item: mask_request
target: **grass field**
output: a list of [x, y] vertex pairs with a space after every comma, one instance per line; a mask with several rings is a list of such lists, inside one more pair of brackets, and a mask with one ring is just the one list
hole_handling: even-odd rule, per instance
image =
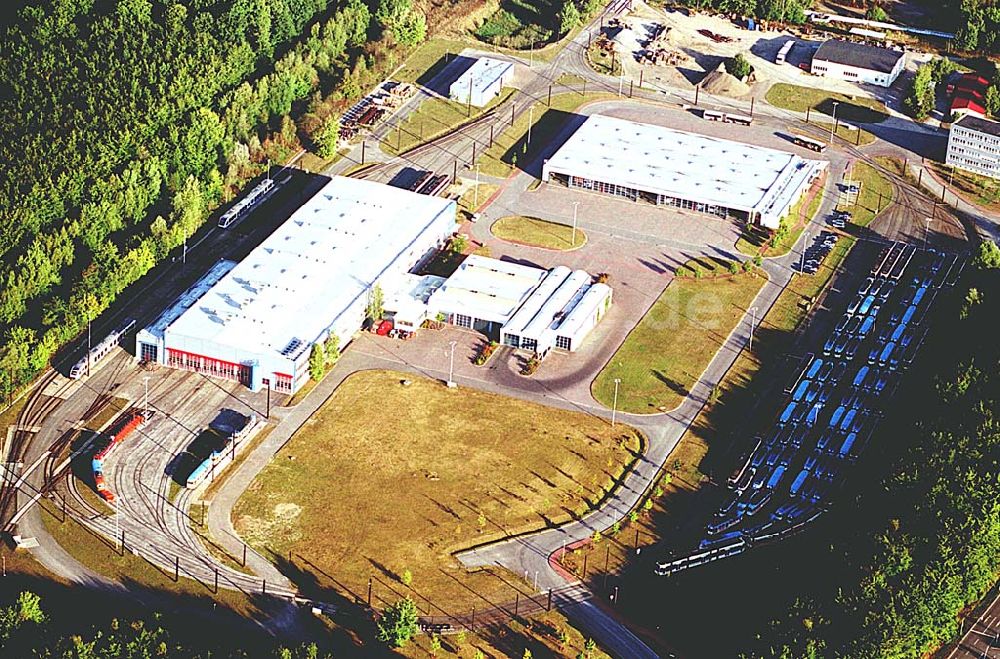
[[433, 38], [424, 42], [408, 57], [394, 74], [393, 79], [404, 82], [426, 82], [445, 66], [452, 55], [459, 53], [470, 44], [459, 40], [440, 38]]
[[991, 210], [997, 210], [1000, 206], [1000, 180], [994, 179], [940, 163], [928, 160], [928, 165], [940, 179], [946, 182], [950, 187], [958, 189], [964, 197], [976, 204]]
[[861, 190], [857, 197], [857, 202], [852, 205], [839, 205], [838, 207], [851, 211], [853, 223], [859, 226], [867, 226], [879, 213], [890, 205], [893, 199], [893, 188], [889, 179], [875, 167], [862, 161], [856, 161], [851, 167], [850, 180], [861, 182]]
[[504, 92], [482, 108], [471, 106], [471, 112], [467, 104], [441, 98], [433, 98], [423, 101], [416, 110], [408, 114], [402, 123], [397, 124], [397, 128], [388, 132], [380, 144], [382, 150], [392, 155], [396, 155], [453, 130], [463, 124], [473, 120], [510, 98], [516, 90], [508, 87]]
[[502, 240], [542, 248], [556, 250], [566, 250], [579, 248], [588, 241], [583, 229], [577, 228], [574, 242], [572, 226], [547, 221], [537, 218], [522, 216], [509, 216], [497, 220], [490, 228], [493, 235]]
[[697, 278], [700, 276], [708, 277], [723, 276], [728, 276], [732, 273], [730, 269], [733, 263], [740, 267], [740, 263], [717, 257], [700, 257], [690, 259], [676, 268], [675, 275], [679, 277], [693, 277]]
[[[373, 604], [394, 600], [405, 593], [412, 593], [425, 612], [468, 612], [472, 607], [513, 600], [520, 580], [506, 572], [490, 569], [468, 573], [452, 555], [461, 549], [565, 521], [589, 511], [609, 490], [640, 447], [636, 432], [583, 414], [541, 407], [532, 403], [467, 389], [451, 390], [435, 381], [388, 371], [370, 371], [353, 374], [275, 457], [238, 502], [233, 517], [237, 532], [265, 556], [287, 556], [292, 552], [298, 567], [305, 565], [323, 588], [333, 588], [345, 596], [366, 596], [369, 577], [374, 579]], [[412, 584], [403, 584], [405, 571], [412, 573]]]
[[736, 243], [737, 251], [752, 256], [759, 254], [765, 254], [770, 257], [775, 256], [782, 256], [788, 253], [798, 240], [804, 229], [815, 216], [821, 206], [827, 174], [825, 172], [814, 184], [812, 189], [800, 198], [783, 221], [788, 223], [789, 229], [774, 245], [770, 244], [771, 231], [755, 225], [749, 225], [745, 227], [743, 233]]
[[558, 13], [562, 4], [554, 0], [500, 0], [498, 9], [492, 14], [474, 31], [474, 35], [480, 40], [488, 44], [510, 48], [523, 49], [542, 46], [558, 38]]
[[639, 413], [655, 413], [661, 408], [672, 409], [680, 403], [745, 312], [765, 281], [758, 273], [751, 273], [729, 278], [701, 280], [676, 278], [653, 305], [593, 382], [592, 393], [598, 401], [610, 408], [614, 398], [614, 379], [620, 379], [617, 408], [621, 411]]
[[[709, 492], [699, 492], [709, 478], [705, 472], [723, 470], [714, 477], [718, 480], [725, 477], [732, 463], [734, 444], [747, 438], [747, 423], [757, 402], [781, 365], [780, 356], [789, 349], [789, 339], [808, 314], [808, 303], [824, 290], [855, 244], [852, 238], [842, 238], [814, 276], [795, 275], [763, 319], [755, 339], [753, 353], [743, 351], [726, 374], [706, 406], [667, 459], [666, 469], [671, 475], [669, 484], [663, 483], [653, 488], [650, 509], [639, 513], [634, 522], [624, 522], [619, 534], [606, 538], [602, 546], [592, 546], [567, 554], [564, 563], [579, 575], [584, 557], [589, 555], [589, 565], [603, 568], [604, 561], [608, 559], [609, 571], [615, 572], [634, 559], [636, 546], [645, 547], [659, 543], [666, 533], [675, 533], [679, 521], [688, 521], [693, 510], [712, 506], [715, 499], [705, 500]], [[602, 572], [592, 568], [591, 573], [595, 585], [600, 583]], [[773, 369], [770, 374], [761, 372], [767, 365]]]
[[883, 121], [888, 117], [884, 104], [877, 100], [859, 97], [852, 98], [844, 94], [827, 91], [822, 89], [784, 83], [774, 83], [765, 96], [767, 102], [776, 107], [803, 113], [809, 108], [817, 112], [833, 117], [834, 102], [838, 103], [835, 114], [843, 121], [862, 123], [874, 123]]
[[[551, 107], [542, 102], [535, 103], [533, 112], [524, 112], [501, 134], [495, 138], [494, 145], [486, 150], [480, 158], [481, 173], [504, 178], [512, 172], [517, 163], [524, 164], [529, 162], [536, 156], [538, 149], [548, 145], [548, 139], [559, 132], [573, 113], [586, 102], [616, 98], [613, 94], [603, 92], [582, 94], [573, 91], [552, 96]], [[532, 142], [529, 148], [527, 142], [528, 125], [532, 126]]]
[[499, 185], [488, 183], [479, 183], [478, 188], [474, 182], [462, 194], [458, 201], [458, 216], [459, 220], [471, 219], [472, 214], [476, 213], [481, 206], [499, 189]]
[[[870, 132], [856, 127], [853, 130], [846, 127], [845, 123], [837, 121], [838, 125], [835, 135], [852, 145], [859, 146], [866, 146], [872, 144], [876, 140], [876, 136]], [[811, 121], [812, 125], [816, 126], [825, 132], [825, 137], [821, 140], [827, 143], [830, 131], [834, 124], [828, 121]], [[840, 114], [838, 106], [838, 115]]]

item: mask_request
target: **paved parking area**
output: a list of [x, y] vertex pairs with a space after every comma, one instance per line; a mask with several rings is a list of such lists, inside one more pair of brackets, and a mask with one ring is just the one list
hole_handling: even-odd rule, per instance
[[488, 245], [493, 257], [545, 268], [561, 265], [584, 269], [594, 274], [607, 272], [614, 295], [612, 307], [578, 351], [568, 354], [552, 353], [534, 376], [527, 378], [518, 375], [523, 354], [501, 349], [484, 368], [473, 366], [472, 360], [485, 337], [479, 333], [452, 328], [441, 330], [421, 330], [415, 339], [404, 341], [363, 334], [349, 349], [369, 356], [376, 361], [404, 363], [439, 378], [446, 377], [450, 355], [450, 340], [456, 340], [455, 372], [466, 378], [482, 380], [496, 386], [537, 392], [543, 391], [581, 406], [597, 406], [590, 394], [590, 382], [671, 280], [675, 268], [700, 252], [647, 244], [596, 232], [588, 232], [588, 241], [582, 248], [563, 252], [534, 248], [506, 243], [490, 236], [487, 225], [481, 223], [475, 227], [474, 238]]

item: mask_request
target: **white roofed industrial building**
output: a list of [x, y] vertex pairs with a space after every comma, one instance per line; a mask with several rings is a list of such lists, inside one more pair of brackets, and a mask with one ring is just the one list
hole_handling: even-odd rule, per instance
[[791, 153], [694, 133], [600, 115], [588, 118], [542, 167], [543, 181], [555, 180], [571, 187], [605, 193], [659, 205], [668, 205], [724, 217], [735, 215], [774, 229], [826, 166], [826, 162], [805, 159]]
[[240, 381], [257, 391], [267, 379], [275, 390], [294, 393], [308, 378], [307, 362], [311, 346], [334, 333], [344, 345], [362, 325], [372, 286], [383, 281], [396, 281], [447, 240], [455, 228], [455, 202], [372, 182], [335, 177], [237, 265], [218, 268], [219, 277], [200, 282], [150, 326], [137, 335], [137, 354], [141, 359]]
[[464, 103], [470, 103], [478, 107], [484, 106], [501, 94], [503, 87], [508, 85], [514, 70], [513, 63], [488, 57], [480, 57], [450, 85], [449, 94], [451, 99]]
[[547, 270], [480, 256], [473, 255], [466, 258], [459, 268], [428, 300], [428, 313], [442, 313], [448, 323], [478, 331], [507, 346], [529, 350], [543, 356], [554, 348], [574, 352], [610, 307], [613, 291], [604, 283], [596, 283], [589, 273], [560, 266]]

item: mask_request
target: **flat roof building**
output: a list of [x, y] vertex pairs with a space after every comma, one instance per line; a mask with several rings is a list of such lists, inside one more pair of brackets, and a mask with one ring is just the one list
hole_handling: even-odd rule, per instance
[[343, 347], [362, 325], [373, 286], [407, 273], [430, 253], [440, 248], [455, 230], [456, 202], [367, 181], [335, 177], [238, 264], [225, 263], [214, 268], [156, 321], [137, 335], [137, 355], [141, 359], [239, 381], [256, 391], [266, 384], [279, 391], [294, 393], [308, 378], [308, 357], [313, 343], [321, 343], [334, 333]]
[[502, 88], [508, 85], [514, 70], [513, 63], [486, 57], [480, 57], [451, 84], [449, 91], [450, 98], [463, 103], [470, 103], [478, 107], [484, 106], [501, 94]]
[[448, 323], [481, 332], [491, 339], [510, 347], [528, 350], [544, 357], [552, 348], [574, 352], [610, 307], [613, 292], [606, 284], [596, 282], [590, 273], [560, 265], [549, 270], [473, 255], [466, 258], [457, 271], [428, 300], [429, 314], [442, 313]]
[[888, 87], [892, 85], [905, 67], [905, 56], [902, 51], [884, 47], [835, 39], [824, 42], [814, 54], [811, 65], [811, 71], [814, 75]]
[[812, 181], [828, 164], [824, 161], [807, 160], [791, 153], [673, 129], [594, 114], [543, 164], [542, 181], [554, 180], [570, 187], [599, 192], [659, 205], [668, 205], [724, 217], [737, 216], [775, 229]]
[[1000, 179], [1000, 123], [971, 115], [965, 115], [951, 125], [946, 155], [946, 164], [993, 178]]

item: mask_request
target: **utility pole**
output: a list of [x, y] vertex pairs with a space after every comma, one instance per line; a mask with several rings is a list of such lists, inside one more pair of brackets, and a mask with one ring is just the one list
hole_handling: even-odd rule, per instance
[[573, 217], [572, 234], [571, 245], [575, 247], [576, 236], [577, 228], [577, 216], [579, 201], [573, 201]]
[[450, 361], [449, 374], [447, 382], [447, 387], [452, 388], [456, 386], [456, 385], [453, 379], [454, 359], [454, 354], [457, 341], [453, 340], [450, 343]]
[[620, 378], [614, 378], [614, 387], [613, 404], [611, 424], [613, 428], [615, 425], [616, 419], [617, 403], [619, 387], [621, 380]]
[[833, 111], [832, 116], [833, 122], [831, 125], [829, 144], [832, 146], [833, 142], [834, 133], [836, 125], [836, 113], [839, 102], [833, 100]]
[[476, 165], [476, 179], [474, 191], [474, 213], [476, 208], [478, 210], [478, 190], [480, 183], [480, 165], [478, 162]]
[[754, 331], [754, 328], [756, 324], [756, 317], [757, 307], [755, 306], [751, 308], [752, 316], [752, 320], [750, 329], [749, 344], [749, 352], [752, 352], [752, 347]]
[[91, 360], [92, 362], [91, 353], [92, 344], [91, 333], [91, 328], [92, 320], [88, 319], [87, 331], [88, 341], [87, 364], [87, 377], [89, 378], [91, 374]]
[[527, 133], [526, 141], [526, 145], [530, 148], [531, 138], [531, 132], [533, 121], [533, 104], [529, 108], [529, 123]]

